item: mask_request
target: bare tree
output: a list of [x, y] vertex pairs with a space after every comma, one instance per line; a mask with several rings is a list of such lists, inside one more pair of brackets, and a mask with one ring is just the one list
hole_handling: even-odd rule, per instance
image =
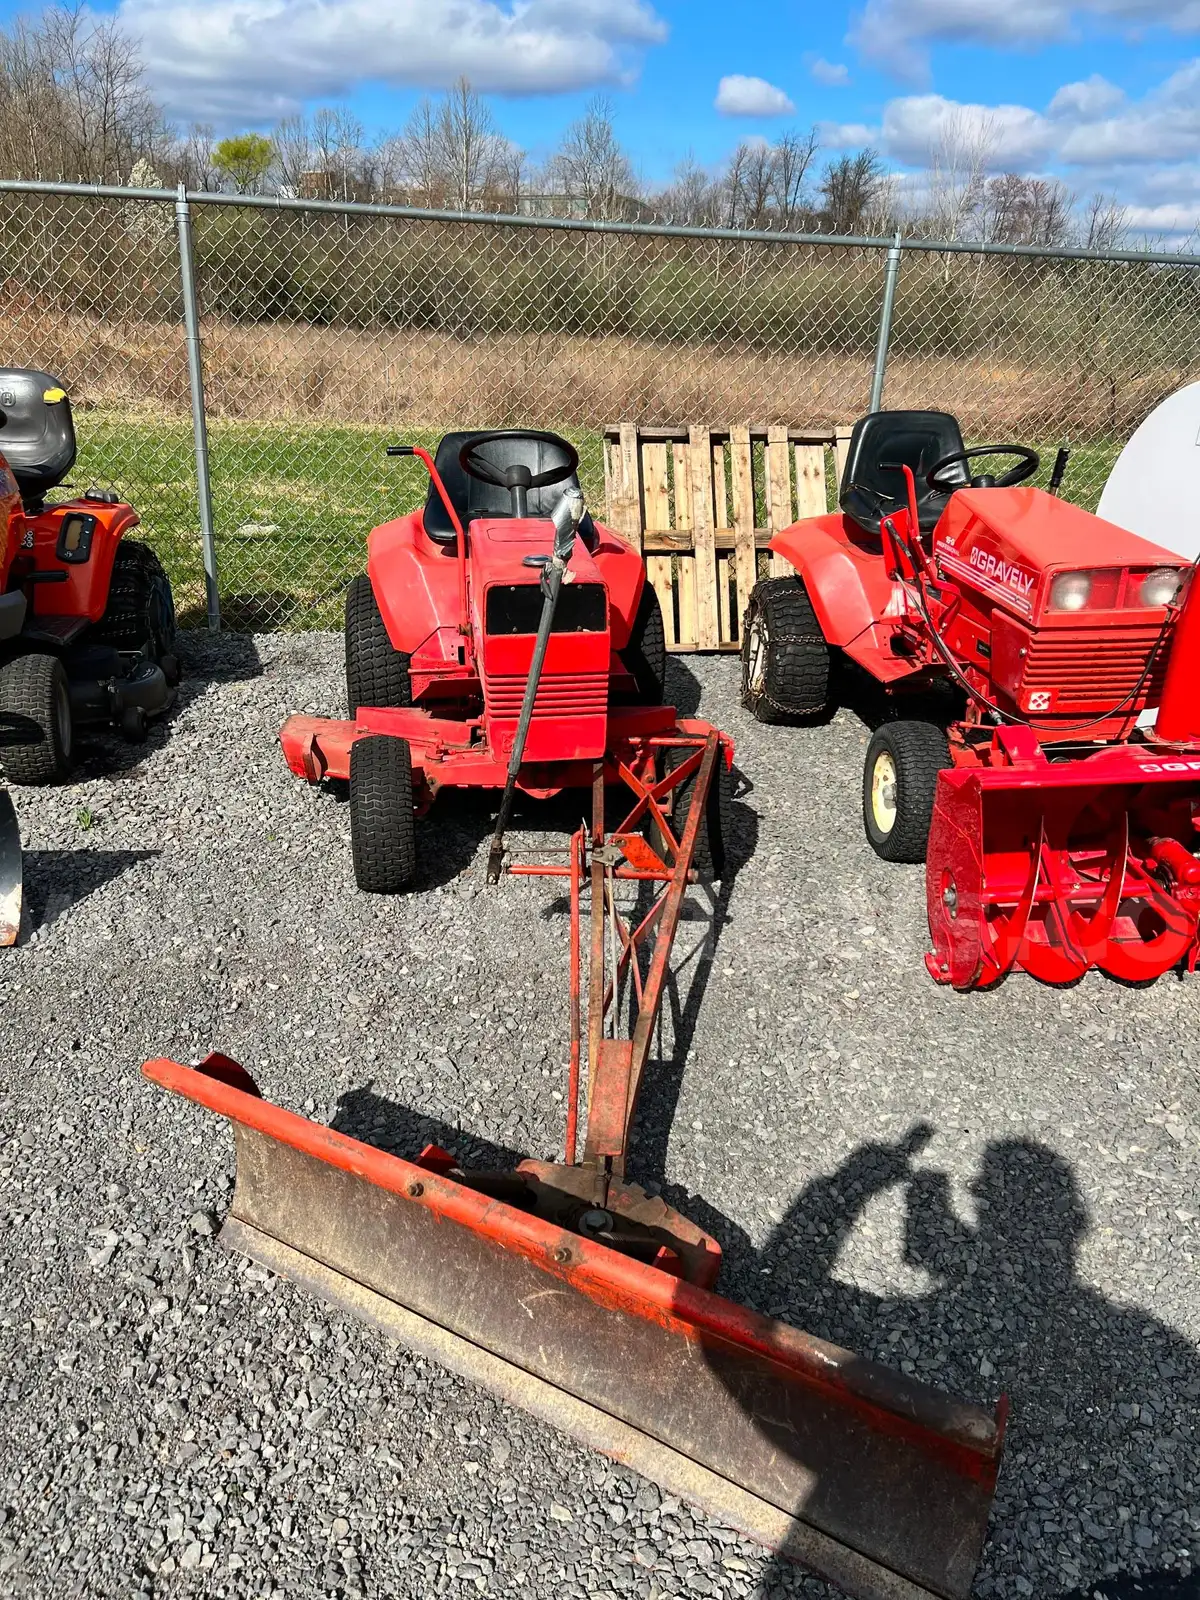
[[796, 229], [804, 219], [808, 209], [804, 185], [819, 145], [817, 131], [813, 128], [805, 135], [793, 132], [784, 135], [774, 147], [773, 200], [774, 224], [779, 230], [788, 231]]
[[507, 209], [515, 205], [520, 189], [524, 155], [497, 130], [489, 107], [463, 77], [439, 105], [425, 98], [416, 108], [398, 141], [387, 144], [386, 157], [393, 179], [423, 203], [467, 210], [489, 207]]
[[1016, 173], [1007, 173], [990, 180], [985, 187], [978, 210], [982, 236], [987, 242], [996, 243], [1053, 246], [1064, 243], [1070, 231], [1073, 196], [1059, 180], [1026, 177]]
[[300, 194], [305, 176], [313, 169], [313, 142], [308, 120], [303, 114], [296, 114], [279, 121], [272, 134], [280, 185], [294, 196]]
[[925, 221], [931, 237], [954, 241], [969, 235], [984, 201], [987, 171], [999, 140], [994, 115], [972, 116], [959, 107], [946, 117], [931, 151], [928, 178], [928, 195]]
[[170, 154], [170, 134], [160, 110], [145, 87], [141, 58], [115, 18], [99, 18], [82, 4], [49, 7], [34, 24], [20, 20], [0, 36], [0, 163], [11, 175], [81, 181], [122, 181], [139, 159], [162, 160]]
[[676, 167], [670, 184], [656, 196], [655, 209], [664, 222], [675, 225], [713, 227], [721, 223], [723, 200], [721, 183], [689, 156]]
[[589, 104], [583, 117], [569, 127], [548, 168], [551, 179], [564, 195], [578, 203], [585, 217], [601, 220], [614, 219], [625, 214], [636, 191], [636, 182], [632, 165], [617, 138], [613, 122], [611, 101], [604, 97], [596, 97]]
[[1126, 242], [1128, 231], [1128, 210], [1118, 202], [1115, 195], [1097, 192], [1090, 198], [1082, 218], [1081, 241], [1087, 248], [1099, 250], [1112, 250], [1121, 248]]
[[867, 148], [853, 155], [845, 155], [826, 166], [821, 188], [822, 201], [820, 220], [825, 231], [835, 234], [851, 235], [862, 232], [871, 222], [880, 220], [885, 199], [889, 196], [889, 187], [880, 156], [873, 148]]

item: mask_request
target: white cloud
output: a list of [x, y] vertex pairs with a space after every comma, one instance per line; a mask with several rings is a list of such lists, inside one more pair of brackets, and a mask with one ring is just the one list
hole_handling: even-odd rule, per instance
[[988, 106], [955, 102], [936, 94], [896, 98], [886, 105], [883, 120], [883, 145], [887, 154], [910, 165], [928, 164], [943, 139], [950, 135], [960, 142], [975, 144], [982, 153], [985, 167], [993, 171], [1026, 167], [1043, 159], [1052, 147], [1054, 131], [1047, 119], [1028, 107], [1010, 104]]
[[665, 41], [668, 29], [647, 0], [386, 0], [206, 0], [120, 0], [119, 17], [128, 34], [139, 40], [151, 83], [173, 115], [247, 124], [289, 113], [307, 99], [344, 97], [366, 78], [392, 85], [445, 88], [464, 74], [480, 92], [548, 93], [630, 81], [645, 49]]
[[819, 56], [809, 64], [809, 70], [814, 81], [826, 87], [844, 87], [850, 84], [849, 70], [844, 63], [832, 63]]
[[1054, 95], [1048, 107], [1049, 116], [1085, 120], [1104, 116], [1115, 111], [1125, 103], [1126, 96], [1124, 91], [1098, 74], [1093, 74], [1089, 79], [1064, 85]]
[[828, 149], [857, 149], [867, 146], [877, 146], [881, 140], [881, 132], [879, 128], [860, 123], [844, 123], [822, 122], [817, 124], [817, 133], [821, 147]]
[[867, 0], [851, 31], [850, 38], [862, 55], [901, 78], [920, 83], [929, 82], [928, 45], [939, 42], [985, 44], [990, 47], [1027, 48], [1095, 34], [1098, 26], [1126, 32], [1150, 26], [1167, 26], [1180, 33], [1200, 32], [1200, 0], [1012, 0], [999, 6], [992, 0]]
[[795, 109], [794, 104], [783, 90], [758, 77], [734, 74], [724, 77], [720, 80], [714, 106], [721, 114], [729, 116], [775, 116], [791, 114]]

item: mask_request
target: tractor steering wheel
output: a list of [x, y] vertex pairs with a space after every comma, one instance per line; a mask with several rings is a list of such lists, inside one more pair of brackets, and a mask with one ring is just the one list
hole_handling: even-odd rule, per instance
[[[946, 455], [936, 462], [926, 475], [926, 486], [939, 494], [948, 495], [963, 487], [1011, 487], [1025, 481], [1038, 470], [1040, 463], [1038, 453], [1029, 447], [1014, 445], [976, 447]], [[968, 484], [945, 481], [942, 474], [952, 466], [969, 463], [977, 458], [1008, 454], [1018, 457], [1017, 465], [998, 477], [991, 473], [969, 478]]]
[[[579, 454], [567, 441], [552, 433], [534, 430], [500, 430], [474, 436], [460, 451], [459, 465], [468, 476], [487, 484], [508, 489], [512, 497], [512, 515], [522, 519], [527, 513], [528, 490], [547, 487], [570, 478], [575, 474], [579, 465]], [[534, 474], [527, 466], [516, 464], [502, 468], [476, 453], [482, 445], [495, 441], [513, 439], [549, 444], [567, 452], [567, 460], [562, 464]]]

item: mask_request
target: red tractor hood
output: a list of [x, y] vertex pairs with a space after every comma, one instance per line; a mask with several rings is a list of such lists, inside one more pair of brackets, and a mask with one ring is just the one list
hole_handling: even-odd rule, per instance
[[1183, 565], [1178, 555], [1040, 489], [1024, 486], [1005, 489], [963, 489], [953, 494], [936, 530], [935, 542], [939, 555], [954, 548], [973, 566], [983, 566], [982, 556], [971, 559], [971, 551], [979, 545], [1007, 563], [1018, 563], [1036, 577], [1050, 568], [1146, 567]]

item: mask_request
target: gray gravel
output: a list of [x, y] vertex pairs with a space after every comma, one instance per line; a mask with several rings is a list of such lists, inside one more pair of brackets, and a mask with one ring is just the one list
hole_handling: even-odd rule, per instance
[[[213, 1043], [243, 1060], [269, 1096], [399, 1151], [434, 1136], [474, 1161], [497, 1149], [554, 1157], [562, 1140], [566, 928], [544, 883], [481, 888], [487, 811], [451, 801], [423, 828], [422, 892], [387, 903], [354, 892], [345, 805], [290, 778], [274, 737], [288, 711], [340, 709], [339, 641], [325, 635], [194, 642], [184, 702], [143, 749], [99, 748], [71, 788], [16, 794], [29, 849], [30, 933], [0, 966], [0, 1594], [28, 1596], [548, 1596], [821, 1595], [827, 1591], [616, 1467], [219, 1250], [213, 1237], [230, 1191], [232, 1142], [209, 1117], [145, 1085], [136, 1069], [147, 1054], [196, 1059]], [[935, 988], [923, 972], [922, 873], [877, 862], [863, 841], [857, 803], [865, 729], [845, 712], [828, 729], [760, 729], [738, 709], [734, 661], [675, 663], [678, 696], [733, 732], [750, 786], [735, 807], [740, 868], [719, 898], [715, 951], [689, 922], [672, 1013], [635, 1167], [724, 1240], [729, 1293], [982, 1402], [1012, 1395], [1009, 1447], [977, 1593], [1003, 1597], [1134, 1593], [1104, 1578], [1200, 1567], [1200, 1332], [1197, 1037], [1200, 979], [1129, 990], [1095, 976], [1066, 992], [1016, 979], [994, 994], [962, 998]], [[566, 819], [533, 811], [523, 825], [560, 828]]]

